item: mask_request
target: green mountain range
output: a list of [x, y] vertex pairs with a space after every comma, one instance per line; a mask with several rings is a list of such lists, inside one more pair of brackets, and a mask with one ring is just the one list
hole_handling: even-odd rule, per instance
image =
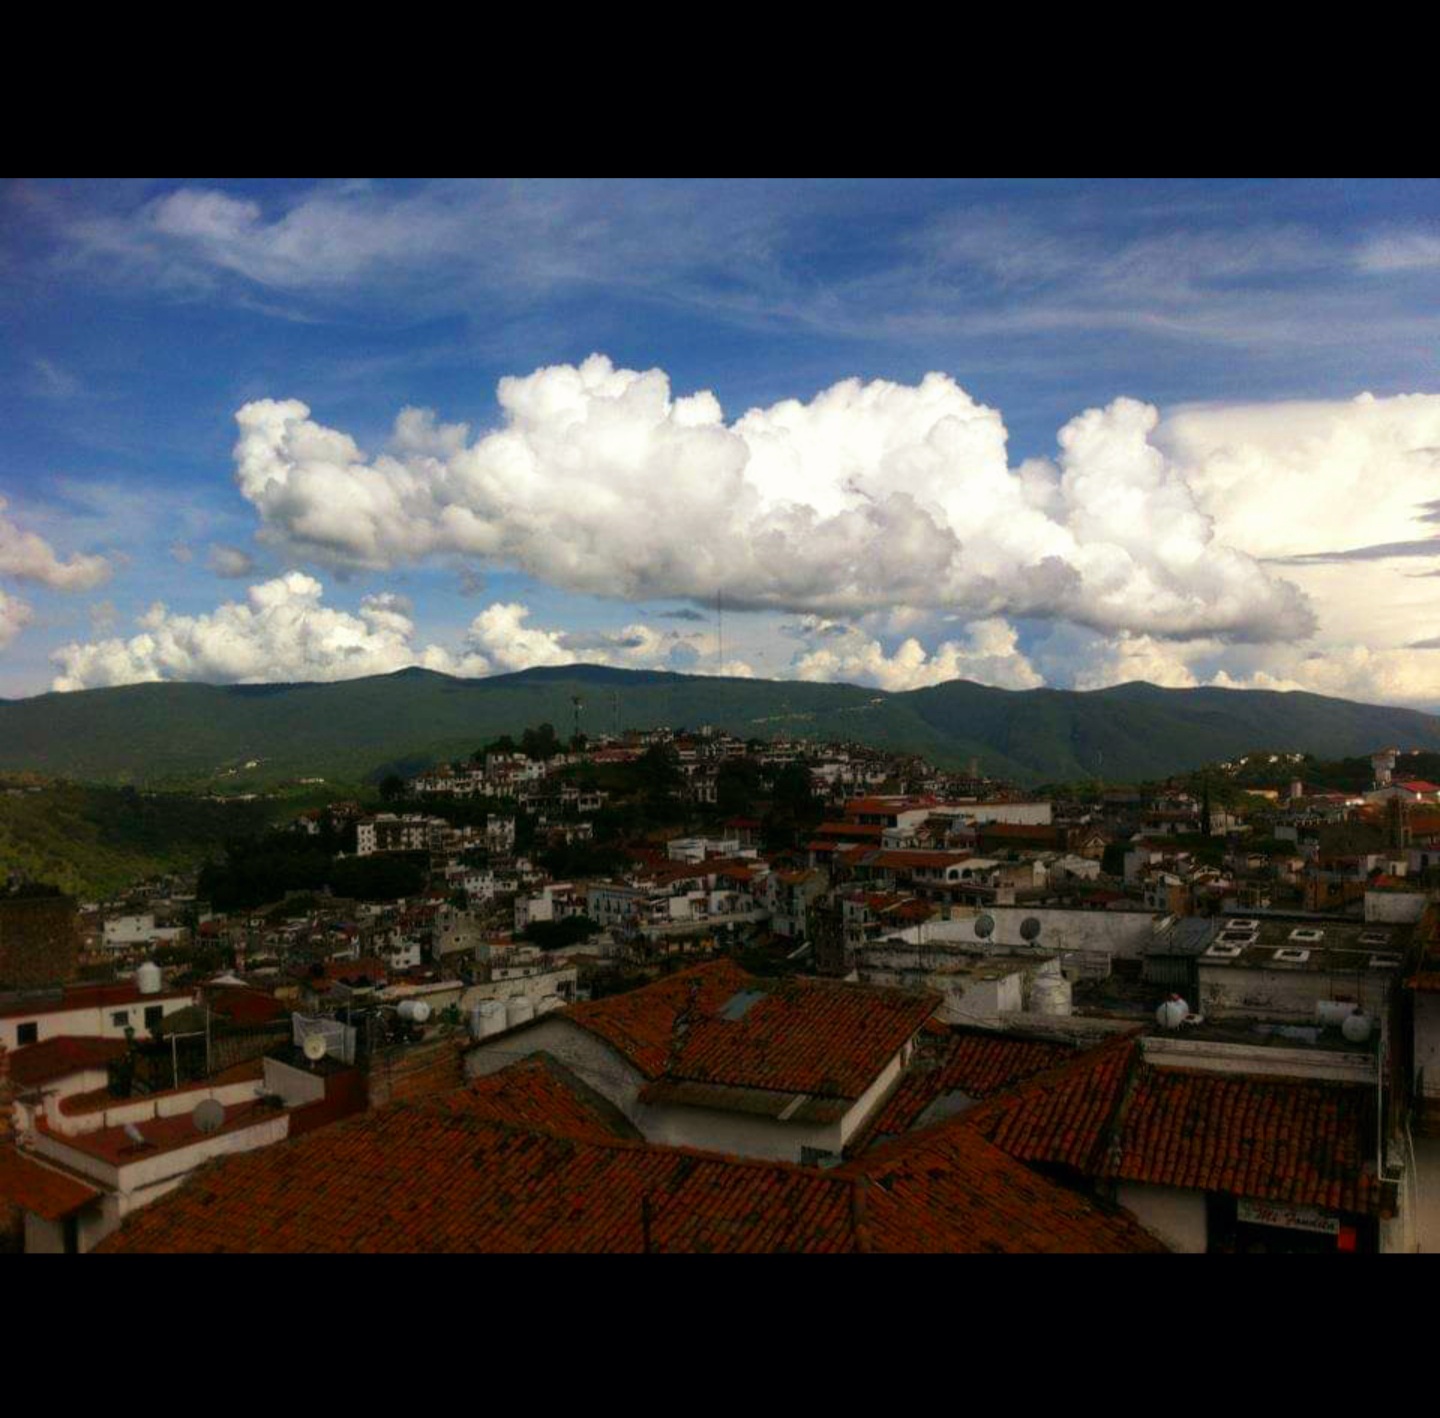
[[1440, 716], [1307, 694], [1210, 688], [1166, 689], [1139, 682], [1088, 692], [1052, 690], [1006, 691], [961, 680], [898, 694], [851, 685], [709, 677], [574, 665], [471, 680], [416, 669], [339, 683], [237, 686], [155, 683], [0, 701], [0, 770], [28, 770], [84, 782], [246, 790], [310, 775], [335, 783], [371, 782], [388, 771], [413, 772], [442, 759], [464, 757], [492, 738], [547, 721], [568, 737], [579, 699], [581, 729], [592, 734], [666, 724], [694, 728], [707, 723], [745, 737], [841, 738], [920, 753], [941, 766], [962, 767], [975, 757], [984, 772], [1026, 783], [1094, 778], [1127, 781], [1166, 775], [1260, 748], [1344, 757], [1388, 746], [1440, 751]]

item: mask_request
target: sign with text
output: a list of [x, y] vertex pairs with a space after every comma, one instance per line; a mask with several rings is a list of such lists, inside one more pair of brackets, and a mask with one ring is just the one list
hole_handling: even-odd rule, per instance
[[1278, 1203], [1271, 1203], [1241, 1198], [1237, 1204], [1237, 1219], [1242, 1222], [1335, 1235], [1339, 1235], [1340, 1225], [1338, 1217], [1315, 1209]]

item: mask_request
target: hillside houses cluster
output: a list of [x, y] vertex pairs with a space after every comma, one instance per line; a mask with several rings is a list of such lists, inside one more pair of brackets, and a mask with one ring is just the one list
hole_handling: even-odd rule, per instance
[[[1440, 1135], [1440, 877], [1440, 812], [1406, 776], [1352, 795], [1318, 791], [1297, 779], [1220, 807], [1194, 782], [1040, 796], [875, 749], [651, 730], [534, 760], [508, 751], [422, 773], [378, 812], [353, 804], [296, 821], [304, 835], [344, 823], [356, 858], [417, 860], [417, 889], [394, 901], [297, 891], [247, 909], [217, 913], [182, 876], [100, 903], [0, 897], [0, 1213], [0, 1227], [27, 1251], [379, 1249], [503, 1250], [1406, 1251], [1440, 1248], [1421, 1196], [1440, 1181], [1415, 1139]], [[657, 744], [666, 747], [679, 813], [613, 827], [623, 777], [577, 774], [639, 765]], [[761, 794], [740, 813], [718, 808], [724, 764], [743, 759], [808, 786], [808, 812], [780, 821]], [[419, 1186], [428, 1199], [423, 1234], [392, 1200]], [[497, 1197], [536, 1186], [534, 1206], [508, 1209]]]

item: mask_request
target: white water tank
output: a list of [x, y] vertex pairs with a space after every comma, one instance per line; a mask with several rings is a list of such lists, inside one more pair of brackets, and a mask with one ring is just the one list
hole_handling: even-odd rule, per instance
[[472, 1011], [471, 1022], [471, 1031], [476, 1038], [484, 1038], [503, 1032], [506, 1027], [506, 1010], [503, 1001], [488, 999], [479, 1002]]
[[1156, 1020], [1164, 1029], [1178, 1029], [1190, 1012], [1188, 1004], [1178, 994], [1173, 994], [1156, 1009]]
[[1355, 1014], [1359, 1007], [1354, 1002], [1322, 1000], [1316, 1003], [1317, 1022], [1323, 1026], [1341, 1026], [1343, 1031], [1343, 1024], [1346, 1018]]
[[522, 996], [515, 996], [505, 1002], [506, 1027], [512, 1028], [535, 1017], [534, 1005], [528, 997]]
[[552, 993], [541, 997], [536, 1006], [536, 1014], [542, 1014], [547, 1013], [562, 1007], [563, 1001], [559, 995]]
[[1031, 987], [1030, 1011], [1039, 1015], [1065, 1017], [1072, 1013], [1072, 985], [1062, 974], [1043, 974], [1036, 977]]
[[140, 964], [136, 972], [136, 982], [139, 992], [144, 995], [154, 995], [160, 993], [162, 986], [162, 973], [159, 967], [151, 961]]
[[415, 1024], [423, 1024], [429, 1020], [432, 1011], [429, 1003], [422, 1000], [406, 999], [398, 1007], [398, 1015], [405, 1022]]
[[1369, 1040], [1372, 1030], [1372, 1022], [1368, 1016], [1358, 1011], [1347, 1016], [1341, 1024], [1341, 1030], [1345, 1039], [1354, 1043], [1363, 1043]]

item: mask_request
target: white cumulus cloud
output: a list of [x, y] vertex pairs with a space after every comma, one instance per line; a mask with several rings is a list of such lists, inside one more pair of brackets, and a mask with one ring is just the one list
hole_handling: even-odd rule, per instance
[[[415, 664], [453, 675], [472, 677], [582, 661], [632, 667], [659, 666], [681, 637], [639, 623], [582, 636], [529, 624], [530, 609], [521, 603], [493, 603], [474, 618], [458, 645], [419, 644], [410, 601], [392, 592], [366, 595], [355, 614], [324, 604], [324, 586], [313, 577], [295, 571], [249, 587], [244, 601], [230, 601], [202, 615], [177, 614], [158, 602], [139, 619], [140, 634], [65, 644], [50, 656], [59, 669], [51, 687], [61, 691], [160, 680], [241, 683], [331, 681], [392, 672]], [[26, 621], [30, 608], [0, 593], [0, 644]], [[749, 666], [732, 661], [723, 672], [749, 675]]]
[[472, 441], [468, 426], [440, 424], [424, 410], [402, 411], [388, 451], [368, 457], [346, 433], [318, 424], [300, 401], [257, 400], [237, 412], [236, 483], [261, 516], [265, 537], [338, 565], [385, 569], [445, 553], [518, 569], [565, 590], [636, 600], [665, 597], [708, 601], [722, 589], [731, 605], [847, 617], [902, 606], [957, 612], [974, 621], [1016, 615], [1064, 619], [1106, 631], [1269, 640], [1309, 634], [1314, 614], [1295, 587], [1216, 535], [1212, 521], [1153, 438], [1159, 416], [1151, 407], [1124, 399], [1076, 418], [1060, 433], [1060, 459], [1010, 469], [1003, 420], [941, 373], [916, 384], [841, 382], [805, 403], [790, 399], [726, 423], [718, 401], [708, 391], [675, 398], [664, 372], [620, 370], [601, 355], [576, 366], [557, 366], [499, 383], [503, 426]]
[[969, 679], [1001, 688], [1026, 689], [1041, 687], [1045, 682], [1018, 647], [1017, 631], [1002, 619], [989, 619], [969, 625], [962, 639], [945, 641], [928, 653], [915, 637], [906, 638], [891, 654], [886, 652], [881, 642], [852, 627], [812, 619], [800, 628], [812, 641], [811, 647], [795, 657], [793, 675], [801, 680], [856, 682], [894, 691], [909, 690], [957, 679]]
[[168, 679], [220, 682], [273, 682], [341, 679], [386, 672], [431, 659], [442, 661], [436, 668], [451, 668], [450, 657], [432, 647], [418, 652], [412, 645], [414, 626], [398, 598], [388, 595], [366, 597], [355, 615], [322, 604], [322, 583], [295, 571], [249, 588], [245, 601], [227, 602], [208, 614], [178, 615], [158, 602], [140, 620], [140, 635], [64, 645], [51, 656], [60, 669], [52, 688], [62, 690]]
[[32, 611], [30, 605], [19, 598], [0, 589], [0, 649], [4, 647], [17, 637], [32, 617]]
[[80, 591], [91, 589], [105, 581], [112, 571], [108, 561], [102, 556], [77, 554], [66, 560], [61, 559], [50, 544], [37, 534], [23, 531], [10, 519], [4, 516], [7, 500], [0, 496], [0, 575], [33, 582], [55, 590]]

